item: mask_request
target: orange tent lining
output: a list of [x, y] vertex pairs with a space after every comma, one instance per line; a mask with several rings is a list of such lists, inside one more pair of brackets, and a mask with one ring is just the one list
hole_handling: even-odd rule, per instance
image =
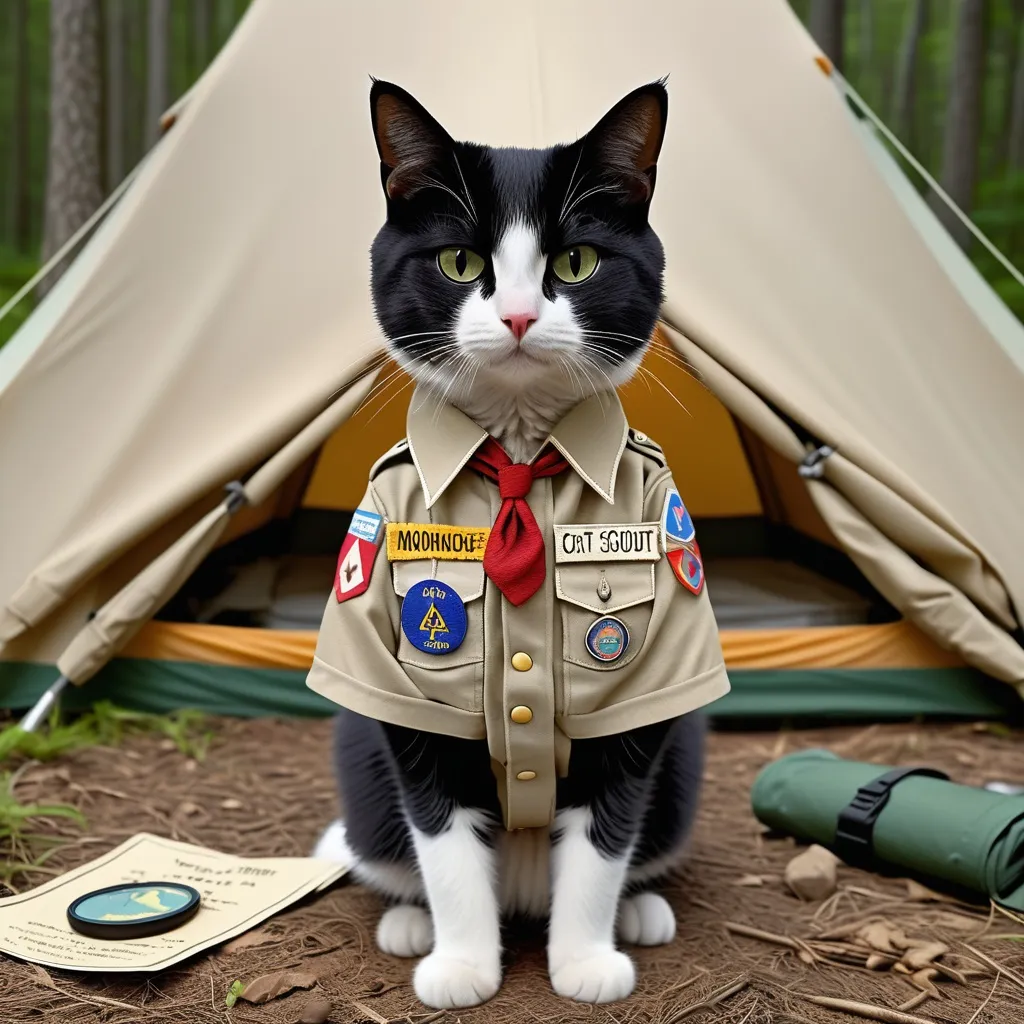
[[[730, 669], [832, 669], [940, 668], [963, 667], [963, 661], [936, 646], [906, 620], [887, 624], [773, 630], [722, 630], [720, 635], [726, 663]], [[121, 657], [215, 664], [242, 667], [305, 670], [311, 663], [318, 634], [314, 631], [285, 631], [211, 625], [149, 622], [121, 653]]]

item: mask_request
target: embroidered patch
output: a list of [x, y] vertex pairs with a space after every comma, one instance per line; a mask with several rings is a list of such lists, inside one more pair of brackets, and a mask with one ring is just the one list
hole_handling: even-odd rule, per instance
[[695, 595], [699, 595], [704, 585], [704, 570], [698, 546], [695, 541], [688, 545], [668, 551], [667, 558], [678, 580]]
[[378, 544], [380, 539], [380, 532], [383, 520], [379, 514], [358, 508], [352, 516], [348, 530], [349, 532], [374, 545]]
[[383, 519], [376, 513], [360, 509], [354, 512], [339, 555], [336, 572], [334, 589], [338, 601], [342, 602], [365, 592], [369, 585], [373, 565], [380, 542], [380, 529]]
[[659, 523], [650, 523], [574, 525], [554, 525], [556, 563], [639, 561], [657, 561], [659, 557]]
[[674, 487], [670, 487], [667, 492], [665, 498], [661, 525], [663, 546], [666, 551], [694, 539], [695, 532], [692, 520], [678, 492]]
[[629, 633], [625, 624], [620, 620], [612, 616], [603, 616], [592, 623], [586, 635], [586, 646], [590, 654], [602, 662], [613, 662], [623, 655], [629, 645]]
[[417, 649], [426, 653], [438, 655], [445, 654], [458, 648], [464, 640], [467, 629], [467, 617], [463, 601], [451, 586], [428, 578], [409, 588], [403, 601], [401, 613], [402, 628], [409, 642]]
[[429, 559], [482, 561], [490, 531], [489, 527], [465, 527], [446, 525], [403, 523], [389, 523], [386, 530], [387, 544], [387, 556], [390, 561]]

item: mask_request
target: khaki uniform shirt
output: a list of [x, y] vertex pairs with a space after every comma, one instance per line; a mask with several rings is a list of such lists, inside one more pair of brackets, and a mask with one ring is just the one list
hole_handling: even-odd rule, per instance
[[[556, 778], [567, 773], [570, 740], [618, 733], [692, 711], [724, 695], [730, 688], [706, 586], [696, 595], [678, 580], [666, 555], [662, 522], [673, 481], [659, 446], [629, 428], [617, 396], [606, 392], [579, 403], [552, 431], [549, 440], [571, 464], [561, 475], [534, 480], [527, 499], [545, 540], [546, 574], [542, 588], [517, 608], [486, 578], [481, 560], [413, 556], [409, 533], [391, 540], [402, 560], [389, 560], [385, 529], [363, 572], [370, 576], [363, 593], [328, 600], [307, 685], [359, 714], [402, 726], [488, 742], [507, 828], [547, 826], [553, 818]], [[426, 524], [489, 528], [501, 504], [497, 484], [465, 466], [488, 434], [460, 411], [417, 390], [410, 404], [407, 437], [375, 464], [361, 509], [381, 517], [385, 524]], [[423, 580], [436, 580], [458, 593], [466, 612], [466, 638], [451, 650], [423, 650], [411, 643], [402, 627], [402, 599]], [[625, 650], [618, 649], [613, 625], [607, 662], [593, 652], [594, 623], [610, 615], [629, 630]], [[463, 539], [445, 545], [462, 550], [475, 542]], [[600, 529], [630, 523], [634, 531]], [[654, 552], [645, 551], [654, 527]], [[582, 524], [595, 530], [560, 530]]]

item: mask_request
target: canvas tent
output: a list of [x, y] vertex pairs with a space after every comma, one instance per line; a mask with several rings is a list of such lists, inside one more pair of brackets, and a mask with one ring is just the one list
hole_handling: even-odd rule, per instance
[[[330, 592], [330, 551], [376, 457], [403, 433], [401, 381], [385, 381], [368, 294], [367, 250], [384, 210], [366, 103], [370, 73], [408, 87], [458, 136], [496, 144], [544, 145], [578, 136], [625, 91], [668, 73], [672, 106], [652, 218], [667, 250], [666, 301], [651, 373], [624, 395], [632, 423], [664, 444], [697, 522], [734, 689], [716, 713], [999, 714], [1019, 703], [1024, 665], [1018, 609], [1024, 605], [1024, 549], [1018, 511], [1024, 502], [1024, 375], [985, 317], [871, 154], [837, 86], [816, 64], [817, 49], [783, 0], [658, 0], [644, 18], [625, 17], [615, 0], [520, 1], [513, 9], [453, 0], [440, 10], [411, 0], [355, 5], [328, 0], [256, 0], [232, 39], [177, 111], [177, 120], [62, 280], [0, 355], [0, 692], [5, 706], [26, 707], [60, 674], [95, 695], [155, 708], [190, 705], [237, 713], [327, 710], [303, 683], [316, 635], [307, 609]], [[681, 358], [702, 378], [698, 386], [674, 364]]]

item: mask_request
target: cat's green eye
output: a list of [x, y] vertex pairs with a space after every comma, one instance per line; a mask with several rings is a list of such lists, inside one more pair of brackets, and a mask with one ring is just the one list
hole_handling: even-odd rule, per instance
[[483, 271], [485, 264], [483, 258], [471, 250], [463, 248], [444, 248], [438, 255], [438, 264], [441, 271], [448, 278], [458, 283], [469, 283], [477, 279]]
[[584, 245], [571, 248], [559, 253], [552, 262], [552, 270], [559, 279], [567, 283], [579, 283], [591, 277], [598, 267], [598, 253], [593, 247]]

